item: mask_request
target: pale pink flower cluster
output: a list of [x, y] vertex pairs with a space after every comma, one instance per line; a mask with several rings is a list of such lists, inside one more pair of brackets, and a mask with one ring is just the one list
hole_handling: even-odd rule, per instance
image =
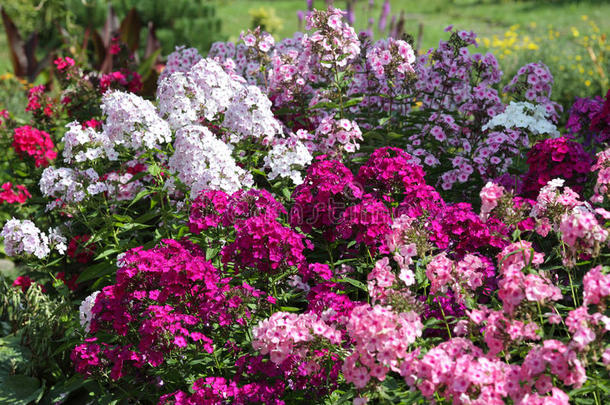
[[432, 400], [436, 394], [445, 398], [452, 398], [455, 405], [468, 405], [504, 404], [509, 397], [514, 404], [525, 405], [533, 404], [540, 405], [569, 405], [569, 399], [567, 394], [554, 386], [552, 377], [546, 373], [547, 369], [565, 384], [580, 387], [584, 381], [584, 369], [575, 354], [558, 341], [548, 340], [541, 346], [537, 346], [528, 353], [522, 365], [508, 364], [494, 357], [487, 356], [469, 340], [461, 338], [453, 338], [431, 349], [419, 360], [414, 352], [411, 359], [402, 363], [401, 374], [409, 385], [416, 386], [426, 398]]
[[244, 43], [246, 47], [251, 48], [256, 48], [256, 49], [266, 53], [270, 51], [275, 45], [275, 41], [272, 35], [266, 32], [261, 32], [248, 30], [246, 33], [242, 33], [240, 36]]
[[396, 278], [389, 263], [389, 257], [384, 257], [376, 262], [374, 267], [367, 276], [367, 282], [368, 291], [373, 303], [386, 298], [388, 289], [394, 284]]
[[[571, 311], [565, 319], [565, 323], [572, 336], [570, 345], [581, 351], [585, 350], [594, 342], [598, 340], [604, 343], [604, 335], [610, 332], [610, 318], [604, 313], [608, 303], [608, 297], [610, 297], [610, 274], [606, 274], [602, 273], [602, 266], [596, 266], [587, 273], [583, 278], [584, 296], [583, 302], [581, 306]], [[589, 309], [596, 305], [598, 310], [591, 313]]]
[[187, 72], [202, 59], [202, 57], [195, 48], [186, 48], [183, 46], [175, 47], [175, 51], [169, 55], [165, 66], [159, 77], [159, 82], [176, 72]]
[[498, 200], [505, 194], [505, 188], [492, 182], [488, 182], [481, 190], [480, 195], [481, 201], [482, 203], [480, 215], [482, 220], [486, 221], [492, 211], [496, 208], [498, 204]]
[[409, 361], [403, 361], [400, 372], [409, 386], [416, 386], [426, 398], [433, 399], [435, 392], [447, 398], [453, 398], [453, 404], [499, 404], [504, 403], [501, 399], [507, 395], [510, 388], [518, 388], [517, 383], [507, 385], [507, 377], [510, 370], [510, 366], [494, 358], [488, 358], [483, 355], [482, 351], [469, 340], [461, 338], [454, 338], [430, 349], [420, 360], [416, 356], [417, 352], [414, 352]]
[[391, 253], [392, 252], [394, 261], [398, 264], [400, 270], [399, 279], [404, 282], [406, 286], [412, 286], [415, 282], [415, 276], [410, 267], [413, 262], [412, 258], [417, 256], [417, 246], [410, 240], [409, 235], [412, 229], [412, 224], [416, 219], [406, 215], [402, 215], [393, 221], [391, 228], [391, 232], [386, 236], [386, 242]]
[[541, 339], [537, 333], [539, 330], [539, 326], [533, 322], [526, 323], [506, 316], [502, 311], [494, 311], [482, 306], [481, 309], [474, 309], [468, 312], [469, 319], [476, 325], [484, 326], [484, 340], [489, 349], [488, 355], [494, 356], [516, 343], [520, 343], [524, 340], [536, 341]]
[[333, 156], [340, 155], [342, 152], [351, 153], [356, 151], [361, 147], [359, 142], [363, 140], [361, 130], [356, 122], [345, 119], [341, 119], [337, 120], [330, 116], [322, 119], [315, 131], [315, 140], [316, 151], [324, 154], [328, 154]]
[[[331, 343], [337, 345], [341, 343], [341, 332], [330, 325], [313, 313], [298, 314], [283, 312], [276, 312], [270, 317], [262, 321], [252, 329], [253, 338], [252, 343], [253, 348], [260, 351], [264, 355], [269, 354], [272, 362], [279, 365], [291, 356], [297, 356], [300, 361], [306, 361], [307, 355], [312, 346], [311, 343], [318, 339], [327, 340]], [[319, 365], [314, 362], [306, 362], [305, 369], [311, 374], [319, 370]]]
[[433, 258], [426, 268], [426, 275], [431, 282], [430, 294], [446, 293], [449, 287], [454, 292], [457, 302], [462, 304], [465, 300], [465, 295], [472, 295], [478, 288], [482, 286], [485, 273], [486, 266], [480, 258], [476, 255], [468, 254], [462, 259], [457, 262], [451, 261], [444, 252]]
[[564, 263], [569, 266], [573, 265], [573, 260], [581, 254], [586, 254], [595, 257], [599, 255], [600, 247], [608, 238], [608, 231], [599, 224], [594, 214], [583, 207], [576, 208], [562, 216], [559, 228], [561, 232], [563, 242], [569, 247], [564, 258]]
[[[377, 79], [383, 82], [387, 85], [397, 85], [391, 82], [395, 80], [399, 81], [405, 79], [407, 74], [415, 72], [413, 66], [416, 59], [413, 49], [407, 42], [389, 37], [390, 38], [377, 40], [367, 52], [366, 56], [374, 74]], [[389, 90], [386, 94], [390, 94]]]
[[537, 266], [543, 262], [544, 254], [535, 252], [530, 242], [526, 241], [518, 241], [504, 248], [498, 256], [501, 278], [498, 284], [498, 296], [503, 302], [503, 307], [506, 313], [512, 314], [516, 307], [524, 300], [532, 302], [538, 302], [542, 304], [548, 301], [556, 301], [562, 298], [561, 291], [547, 278], [541, 274], [525, 274], [521, 271], [530, 266]]
[[306, 17], [306, 30], [316, 30], [310, 35], [305, 35], [303, 38], [306, 53], [309, 53], [317, 59], [315, 62], [316, 67], [321, 67], [329, 69], [333, 67], [345, 67], [355, 59], [360, 53], [360, 42], [356, 33], [353, 28], [343, 21], [344, 12], [329, 6], [328, 11], [322, 11], [314, 10]]
[[417, 338], [421, 336], [423, 327], [419, 315], [412, 311], [398, 314], [392, 311], [390, 307], [376, 305], [372, 307], [367, 304], [357, 306], [353, 309], [347, 322], [346, 329], [353, 344], [352, 354], [345, 359], [342, 369], [346, 381], [354, 384], [356, 388], [361, 389], [365, 387], [372, 377], [382, 382], [389, 371], [398, 372], [404, 360], [408, 357], [409, 347]]
[[561, 214], [569, 211], [575, 207], [582, 204], [580, 200], [580, 196], [574, 191], [570, 187], [564, 186], [565, 180], [558, 178], [549, 181], [539, 192], [536, 202], [532, 208], [530, 215], [535, 218], [546, 216], [555, 222], [559, 221]]
[[591, 171], [595, 171], [599, 170], [594, 188], [594, 194], [591, 199], [592, 202], [599, 203], [603, 203], [605, 197], [610, 195], [610, 148], [598, 153], [596, 163], [592, 166]]

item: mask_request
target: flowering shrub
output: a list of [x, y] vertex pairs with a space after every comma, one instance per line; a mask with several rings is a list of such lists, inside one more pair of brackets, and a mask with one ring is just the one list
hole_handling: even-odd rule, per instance
[[[216, 43], [205, 58], [192, 49], [176, 48], [159, 78], [154, 100], [139, 95], [139, 76], [120, 67], [111, 74], [92, 81], [75, 60], [60, 57], [55, 64], [63, 87], [59, 103], [41, 87], [30, 93], [28, 109], [33, 112], [31, 125], [19, 126], [8, 116], [0, 129], [17, 158], [5, 164], [11, 174], [0, 195], [10, 213], [1, 232], [5, 253], [24, 264], [12, 286], [13, 301], [0, 301], [0, 318], [30, 304], [34, 293], [69, 308], [73, 316], [63, 316], [58, 330], [66, 339], [51, 359], [57, 359], [50, 400], [64, 387], [70, 395], [97, 395], [110, 401], [168, 404], [429, 403], [602, 404], [608, 401], [610, 359], [608, 301], [610, 294], [608, 190], [610, 151], [605, 144], [607, 102], [577, 100], [566, 130], [557, 119], [562, 107], [551, 101], [552, 75], [541, 63], [526, 64], [505, 89], [514, 99], [505, 105], [497, 90], [502, 75], [494, 55], [471, 54], [475, 33], [448, 29], [449, 40], [417, 57], [408, 41], [357, 35], [340, 10], [312, 11], [307, 18], [308, 32], [278, 41], [258, 28], [244, 33], [240, 43]], [[26, 323], [8, 319], [14, 332]], [[520, 153], [527, 155], [527, 168], [518, 164]], [[596, 160], [588, 153], [600, 149]]]

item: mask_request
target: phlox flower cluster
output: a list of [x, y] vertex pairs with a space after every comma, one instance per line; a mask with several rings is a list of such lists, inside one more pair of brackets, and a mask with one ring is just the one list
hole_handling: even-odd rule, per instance
[[535, 218], [540, 217], [543, 221], [546, 217], [547, 221], [559, 222], [562, 215], [570, 211], [574, 208], [582, 204], [580, 197], [576, 192], [569, 187], [565, 186], [565, 181], [559, 177], [549, 181], [545, 186], [541, 188], [532, 207], [530, 215]]
[[290, 356], [294, 356], [303, 363], [303, 367], [306, 375], [319, 371], [320, 366], [312, 361], [308, 361], [309, 351], [314, 349], [315, 345], [311, 343], [318, 339], [324, 339], [335, 345], [341, 344], [341, 332], [321, 319], [313, 313], [297, 314], [282, 312], [276, 312], [270, 317], [262, 321], [252, 329], [253, 340], [252, 345], [254, 349], [265, 355], [269, 354], [271, 362], [279, 365], [287, 360]]
[[126, 252], [120, 262], [115, 284], [103, 288], [96, 297], [87, 321], [90, 333], [94, 335], [100, 332], [104, 335], [109, 333], [118, 337], [109, 343], [94, 337], [77, 346], [72, 353], [72, 359], [78, 372], [87, 375], [102, 372], [102, 367], [110, 371], [110, 377], [115, 380], [128, 376], [132, 370], [143, 370], [153, 367], [158, 367], [178, 352], [192, 350], [210, 353], [214, 352], [214, 343], [208, 335], [213, 332], [214, 324], [224, 327], [243, 323], [252, 313], [242, 303], [260, 298], [262, 293], [246, 285], [232, 288], [228, 286], [229, 279], [225, 278], [207, 261], [199, 248], [188, 242], [166, 240], [151, 250], [137, 248]]
[[360, 141], [362, 141], [362, 133], [357, 123], [346, 119], [337, 120], [329, 116], [322, 119], [315, 131], [314, 143], [315, 147], [315, 151], [331, 156], [339, 156], [343, 153], [352, 153], [356, 151], [360, 148]]
[[44, 95], [46, 88], [44, 85], [37, 85], [28, 90], [28, 103], [24, 111], [32, 112], [36, 116], [49, 118], [53, 116], [54, 113], [52, 100], [47, 96]]
[[334, 68], [345, 69], [360, 53], [360, 42], [353, 28], [343, 21], [344, 12], [329, 6], [328, 11], [322, 11], [314, 10], [306, 17], [306, 29], [314, 32], [310, 35], [304, 36], [304, 53], [310, 57], [313, 64], [312, 70], [319, 69], [329, 69]]
[[586, 181], [588, 175], [592, 164], [592, 160], [581, 144], [568, 139], [564, 137], [558, 138], [549, 138], [535, 144], [527, 153], [528, 172], [523, 176], [523, 188], [522, 193], [524, 197], [535, 198], [541, 188], [547, 184], [550, 180], [560, 177], [566, 181], [567, 185], [577, 192], [582, 191], [582, 186]]
[[585, 255], [596, 258], [599, 254], [601, 245], [607, 241], [609, 233], [597, 220], [594, 213], [580, 206], [563, 215], [559, 227], [561, 234], [562, 240], [566, 245], [568, 250], [564, 259], [564, 263], [572, 266], [574, 256]]
[[606, 102], [602, 97], [598, 96], [591, 98], [584, 98], [576, 97], [575, 101], [570, 110], [570, 114], [566, 126], [569, 134], [574, 137], [582, 137], [584, 146], [601, 144], [610, 140], [610, 101], [607, 100], [610, 98], [610, 92], [606, 97]]
[[292, 138], [287, 140], [279, 140], [275, 142], [268, 155], [264, 157], [265, 166], [271, 170], [268, 174], [268, 179], [273, 180], [277, 178], [289, 178], [294, 185], [300, 185], [303, 181], [302, 175], [300, 169], [307, 167], [311, 162], [313, 158], [306, 146], [302, 142], [297, 139]]
[[591, 201], [595, 203], [603, 203], [605, 198], [610, 194], [610, 149], [603, 150], [597, 154], [597, 160], [591, 168], [591, 171], [598, 171], [593, 191], [594, 191], [594, 195], [591, 197]]
[[76, 164], [90, 161], [94, 161], [101, 157], [105, 157], [110, 160], [118, 160], [118, 152], [114, 149], [116, 145], [102, 132], [96, 130], [95, 128], [84, 126], [75, 121], [66, 125], [67, 129], [62, 140], [64, 144], [64, 148], [62, 152], [64, 162], [68, 164]]
[[307, 174], [302, 184], [295, 188], [292, 197], [294, 203], [290, 215], [290, 222], [293, 227], [299, 227], [303, 232], [310, 233], [313, 228], [322, 230], [328, 240], [333, 240], [337, 237], [336, 223], [341, 216], [347, 204], [362, 197], [362, 190], [355, 184], [353, 173], [338, 160], [327, 160], [317, 159], [307, 168]]
[[47, 210], [51, 210], [59, 206], [66, 204], [72, 204], [81, 202], [86, 198], [88, 190], [85, 185], [85, 182], [96, 183], [99, 178], [96, 172], [92, 169], [82, 172], [69, 168], [61, 167], [63, 168], [48, 167], [43, 172], [39, 182], [40, 189], [43, 196], [52, 198], [53, 200], [47, 204]]
[[[491, 54], [471, 54], [468, 45], [476, 45], [475, 34], [464, 31], [452, 32], [450, 41], [441, 41], [438, 48], [420, 57], [417, 73], [418, 79], [415, 84], [414, 96], [421, 104], [422, 109], [431, 111], [426, 117], [428, 122], [419, 126], [419, 133], [409, 136], [406, 150], [428, 166], [437, 166], [441, 160], [450, 158], [453, 166], [442, 175], [442, 187], [447, 190], [452, 188], [455, 182], [465, 183], [476, 172], [485, 180], [505, 172], [510, 164], [512, 157], [522, 145], [526, 144], [526, 138], [519, 131], [507, 130], [489, 133], [484, 137], [479, 137], [487, 117], [492, 117], [502, 112], [504, 107], [493, 85], [500, 81], [501, 75], [496, 58]], [[454, 156], [444, 157], [438, 153], [448, 147], [461, 151]], [[456, 112], [450, 115], [438, 111], [442, 110]]]
[[445, 253], [442, 253], [434, 257], [426, 267], [426, 275], [431, 282], [430, 289], [430, 294], [445, 293], [449, 287], [453, 292], [457, 303], [464, 303], [466, 295], [473, 297], [478, 288], [483, 285], [486, 278], [486, 264], [477, 256], [469, 254], [459, 261], [455, 262], [448, 258]]
[[[356, 106], [349, 108], [354, 112], [361, 112], [366, 109], [380, 108], [384, 111], [390, 110], [407, 114], [409, 104], [399, 100], [403, 96], [409, 95], [411, 91], [411, 79], [414, 75], [416, 60], [412, 47], [405, 41], [392, 38], [382, 39], [372, 43], [370, 38], [364, 38], [360, 59], [353, 64], [354, 74], [347, 91], [347, 95], [362, 95], [362, 101]], [[363, 127], [370, 128], [372, 124], [363, 122]], [[379, 96], [379, 94], [391, 95], [392, 99]], [[411, 100], [406, 96], [405, 101], [409, 102]]]
[[407, 361], [409, 348], [422, 333], [423, 326], [418, 315], [414, 311], [399, 313], [393, 312], [390, 307], [376, 305], [372, 307], [366, 303], [353, 308], [346, 326], [346, 330], [352, 343], [352, 352], [345, 360], [342, 367], [345, 379], [359, 389], [363, 389], [372, 378], [383, 381], [387, 373], [391, 371], [398, 372], [403, 362]]
[[0, 203], [5, 203], [12, 204], [17, 203], [22, 204], [26, 202], [26, 200], [32, 196], [24, 185], [13, 184], [10, 182], [5, 182], [0, 188]]
[[159, 149], [162, 144], [170, 143], [172, 139], [171, 131], [167, 123], [158, 115], [153, 103], [134, 94], [117, 91], [113, 91], [105, 94], [102, 100], [102, 110], [107, 117], [103, 125], [103, 136], [108, 139], [107, 143], [116, 147], [124, 147], [135, 151], [144, 150]]
[[177, 46], [174, 51], [168, 55], [164, 68], [159, 77], [159, 83], [176, 72], [187, 72], [202, 59], [196, 48], [187, 48], [184, 46]]
[[538, 63], [530, 63], [520, 68], [517, 73], [503, 90], [506, 93], [512, 94], [517, 97], [521, 97], [528, 101], [536, 103], [543, 108], [546, 112], [545, 116], [550, 118], [551, 122], [557, 122], [562, 109], [560, 105], [550, 100], [554, 79], [548, 67], [539, 61]]
[[12, 146], [18, 155], [22, 158], [28, 156], [34, 159], [34, 163], [36, 167], [45, 167], [49, 165], [51, 161], [57, 157], [57, 153], [54, 149], [54, 144], [49, 134], [41, 130], [40, 130], [28, 125], [16, 128], [15, 127]]
[[498, 206], [498, 202], [500, 198], [504, 195], [505, 189], [501, 186], [492, 182], [488, 182], [481, 190], [479, 195], [481, 199], [481, 210], [480, 214], [482, 219], [485, 220], [488, 218], [490, 213]]
[[231, 154], [231, 148], [216, 137], [208, 128], [198, 125], [187, 125], [176, 131], [174, 145], [174, 153], [170, 158], [168, 163], [170, 170], [174, 172], [179, 180], [186, 185], [190, 192], [191, 198], [195, 198], [202, 190], [207, 189], [221, 190], [227, 192], [232, 193], [245, 186], [250, 187], [253, 183], [252, 176], [237, 165]]
[[536, 274], [531, 273], [526, 275], [522, 270], [530, 266], [537, 266], [542, 263], [544, 254], [535, 252], [530, 242], [526, 241], [519, 241], [505, 247], [498, 255], [498, 260], [500, 264], [500, 279], [498, 283], [498, 297], [502, 300], [504, 311], [509, 314], [512, 314], [516, 307], [524, 300], [531, 302], [537, 302], [543, 304], [550, 301], [556, 301], [562, 298], [561, 291], [546, 277], [542, 273]]
[[43, 232], [30, 220], [20, 220], [13, 218], [5, 223], [0, 234], [4, 240], [4, 250], [8, 256], [16, 256], [22, 254], [30, 254], [42, 259], [50, 254], [49, 239], [47, 235]]
[[546, 134], [552, 137], [559, 137], [559, 132], [554, 124], [546, 119], [551, 115], [544, 106], [539, 104], [535, 106], [528, 102], [517, 102], [511, 101], [503, 112], [492, 117], [483, 127], [484, 130], [499, 126], [507, 129], [514, 128], [518, 128], [523, 130], [527, 130], [534, 135], [539, 135]]
[[29, 255], [33, 255], [40, 259], [47, 257], [53, 248], [61, 254], [65, 254], [67, 241], [57, 228], [49, 228], [48, 233], [44, 233], [31, 220], [20, 220], [13, 218], [5, 223], [0, 234], [4, 241], [4, 249], [7, 256], [16, 256], [24, 254]]
[[79, 307], [79, 317], [80, 323], [87, 333], [91, 332], [90, 331], [90, 325], [93, 315], [92, 310], [95, 304], [97, 295], [99, 295], [100, 291], [95, 291], [83, 300]]

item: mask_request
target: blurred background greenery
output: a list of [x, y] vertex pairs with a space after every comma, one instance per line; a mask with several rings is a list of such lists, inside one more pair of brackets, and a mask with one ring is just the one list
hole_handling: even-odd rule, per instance
[[[608, 87], [608, 74], [610, 70], [610, 43], [607, 38], [610, 31], [610, 1], [596, 0], [389, 0], [390, 10], [385, 31], [379, 31], [378, 23], [385, 0], [336, 0], [334, 6], [345, 9], [349, 6], [354, 12], [354, 25], [357, 30], [371, 28], [377, 38], [386, 36], [392, 19], [402, 20], [405, 32], [413, 34], [422, 51], [435, 46], [445, 35], [442, 29], [451, 24], [460, 29], [473, 30], [480, 36], [480, 52], [492, 51], [499, 59], [507, 80], [524, 62], [541, 61], [549, 66], [556, 79], [555, 98], [569, 104], [575, 96], [603, 95]], [[66, 41], [56, 34], [60, 29], [77, 36], [82, 27], [89, 25], [101, 28], [106, 17], [108, 5], [112, 4], [118, 16], [123, 17], [132, 7], [136, 8], [143, 23], [153, 22], [165, 56], [178, 45], [194, 46], [204, 54], [212, 42], [220, 40], [237, 41], [242, 30], [261, 25], [278, 39], [286, 37], [304, 28], [297, 14], [308, 8], [306, 0], [85, 0], [0, 0], [0, 4], [13, 19], [24, 37], [35, 31], [39, 32], [39, 52], [66, 46]], [[11, 70], [4, 31], [0, 35], [0, 74]], [[324, 8], [330, 1], [312, 1], [313, 7]]]

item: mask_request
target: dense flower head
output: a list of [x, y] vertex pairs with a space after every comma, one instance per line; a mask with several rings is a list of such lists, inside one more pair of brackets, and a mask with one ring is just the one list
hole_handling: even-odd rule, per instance
[[601, 109], [597, 113], [592, 116], [590, 124], [590, 130], [596, 134], [596, 140], [599, 142], [607, 142], [610, 138], [610, 88], [606, 94], [604, 102]]
[[458, 204], [447, 205], [442, 212], [436, 219], [441, 227], [441, 232], [431, 236], [431, 240], [435, 242], [438, 247], [442, 249], [448, 247], [460, 254], [467, 252], [474, 252], [480, 249], [489, 247], [502, 248], [507, 245], [507, 240], [508, 229], [501, 221], [496, 218], [491, 218], [484, 222], [481, 219], [473, 210], [471, 204], [467, 203], [456, 203]]
[[159, 82], [177, 72], [187, 72], [197, 63], [202, 59], [196, 48], [187, 48], [184, 46], [177, 46], [174, 51], [168, 55], [166, 63], [159, 77]]
[[511, 80], [509, 84], [505, 86], [503, 91], [509, 93], [522, 97], [529, 101], [537, 103], [543, 107], [552, 121], [556, 122], [562, 110], [560, 105], [550, 100], [554, 79], [548, 67], [539, 61], [538, 63], [529, 63], [519, 69], [517, 73]]
[[40, 259], [44, 258], [50, 254], [49, 241], [48, 236], [43, 232], [30, 220], [20, 220], [13, 218], [5, 223], [0, 234], [4, 241], [4, 250], [8, 256], [14, 256], [22, 254], [29, 254], [34, 255]]
[[519, 241], [506, 246], [498, 256], [498, 260], [500, 264], [500, 272], [501, 278], [498, 284], [499, 288], [498, 293], [499, 298], [503, 301], [503, 308], [509, 314], [513, 313], [516, 307], [524, 300], [543, 304], [549, 301], [558, 301], [562, 296], [560, 289], [553, 284], [545, 274], [541, 272], [537, 274], [533, 273], [525, 274], [522, 270], [532, 266], [537, 266], [542, 263], [544, 254], [535, 252], [530, 242], [526, 241]]
[[17, 203], [22, 204], [26, 202], [26, 200], [32, 196], [24, 185], [14, 185], [10, 182], [5, 182], [0, 188], [0, 203], [5, 203], [12, 204]]
[[568, 139], [564, 137], [549, 139], [536, 143], [527, 153], [527, 161], [529, 168], [524, 177], [523, 193], [525, 197], [535, 198], [539, 190], [544, 186], [552, 179], [560, 177], [566, 180], [567, 184], [575, 191], [579, 193], [582, 189], [582, 185], [586, 182], [592, 164], [592, 160], [581, 144]]
[[[261, 299], [265, 294], [244, 284], [240, 287], [228, 287], [229, 279], [225, 278], [206, 260], [201, 249], [186, 241], [165, 240], [153, 249], [136, 248], [126, 252], [120, 259], [115, 284], [103, 288], [96, 298], [87, 324], [92, 335], [112, 333], [120, 338], [112, 343], [101, 342], [97, 355], [103, 366], [111, 368], [110, 375], [114, 380], [127, 376], [129, 368], [157, 367], [177, 351], [188, 350], [192, 347], [210, 353], [214, 350], [214, 343], [208, 335], [215, 324], [225, 327], [245, 323], [244, 318], [251, 316], [251, 311], [242, 305], [245, 301]], [[85, 375], [101, 371], [92, 369], [83, 350], [87, 348], [87, 343], [76, 347], [72, 355], [77, 371]], [[133, 330], [137, 330], [137, 335], [132, 335]]]
[[333, 239], [337, 236], [335, 227], [340, 219], [347, 204], [362, 197], [362, 191], [355, 182], [352, 172], [338, 160], [324, 160], [322, 156], [309, 166], [304, 182], [295, 189], [292, 196], [294, 203], [290, 216], [290, 222], [292, 226], [301, 228], [304, 232], [309, 233], [314, 228], [326, 231], [327, 238]]
[[140, 74], [125, 68], [123, 68], [118, 71], [111, 72], [107, 74], [102, 75], [100, 79], [100, 87], [101, 93], [105, 93], [109, 90], [113, 89], [118, 90], [127, 91], [131, 93], [139, 93], [142, 89], [143, 86]]
[[399, 371], [402, 363], [407, 360], [409, 347], [422, 333], [423, 326], [418, 315], [414, 312], [395, 313], [388, 307], [377, 305], [372, 307], [366, 303], [353, 308], [346, 326], [347, 332], [352, 342], [352, 352], [345, 360], [342, 368], [346, 381], [352, 383], [358, 389], [364, 388], [372, 377], [382, 382], [389, 371]]
[[310, 35], [303, 36], [303, 41], [306, 53], [316, 57], [312, 58], [318, 69], [329, 69], [333, 67], [345, 68], [348, 64], [358, 56], [360, 52], [360, 42], [357, 35], [352, 27], [342, 21], [344, 14], [341, 10], [329, 7], [327, 11], [321, 11], [315, 10], [308, 15], [306, 21], [306, 29], [315, 31]]
[[45, 85], [37, 85], [28, 90], [28, 104], [25, 110], [31, 112], [37, 116], [42, 116], [48, 118], [52, 117], [54, 113], [52, 101], [49, 96], [46, 96], [45, 93], [46, 88]]
[[564, 262], [572, 264], [572, 256], [585, 254], [595, 258], [599, 255], [600, 247], [608, 239], [609, 233], [598, 221], [593, 212], [587, 210], [583, 207], [579, 207], [562, 216], [559, 228], [561, 232], [562, 241], [566, 244], [568, 252]]
[[535, 105], [527, 102], [517, 102], [511, 101], [503, 112], [492, 117], [483, 127], [483, 129], [493, 128], [499, 126], [503, 127], [507, 129], [514, 128], [518, 128], [526, 130], [535, 135], [541, 135], [545, 134], [554, 137], [559, 137], [559, 132], [553, 123], [546, 119], [551, 115], [544, 105], [539, 104]]
[[268, 176], [269, 180], [273, 180], [279, 177], [284, 178], [289, 178], [294, 185], [300, 185], [303, 181], [302, 175], [300, 169], [307, 167], [311, 162], [313, 158], [306, 146], [299, 139], [288, 139], [286, 140], [277, 140], [272, 147], [268, 155], [264, 157], [265, 166], [271, 170]]
[[[279, 364], [287, 360], [290, 355], [295, 355], [305, 361], [309, 349], [307, 343], [317, 339], [325, 339], [337, 345], [341, 342], [341, 333], [336, 329], [322, 320], [314, 313], [300, 314], [281, 312], [275, 312], [271, 317], [260, 322], [253, 330], [253, 348], [260, 351], [264, 355], [269, 354], [272, 362]], [[319, 364], [305, 364], [307, 374], [317, 371]]]
[[222, 141], [215, 137], [213, 133], [207, 128], [199, 125], [191, 125], [180, 128], [176, 133], [173, 146], [175, 151], [169, 160], [169, 168], [176, 174], [178, 179], [190, 189], [191, 198], [196, 198], [201, 191], [207, 189], [221, 190], [227, 192], [232, 193], [243, 187], [252, 185], [252, 176], [243, 169], [237, 165], [231, 154], [231, 148]]
[[170, 129], [166, 121], [160, 118], [154, 106], [151, 102], [131, 93], [127, 93], [119, 91], [110, 91], [105, 94], [102, 100], [102, 109], [106, 117], [103, 127], [103, 133], [110, 143], [117, 147], [121, 146], [135, 151], [157, 149], [163, 144], [171, 142], [172, 138]]
[[602, 273], [602, 266], [597, 266], [590, 270], [583, 278], [584, 295], [583, 300], [584, 305], [599, 304], [601, 303], [603, 299], [610, 296], [610, 274], [606, 274]]
[[341, 222], [337, 224], [337, 230], [342, 239], [349, 240], [355, 239], [358, 242], [364, 244], [367, 248], [373, 252], [387, 252], [387, 248], [385, 244], [386, 235], [390, 233], [390, 226], [392, 222], [390, 211], [383, 202], [370, 195], [365, 195], [359, 203], [346, 208], [342, 215]]
[[[99, 180], [99, 175], [91, 168], [84, 171], [80, 171], [65, 167], [58, 168], [52, 167], [47, 167], [42, 174], [39, 183], [40, 190], [43, 196], [52, 198], [54, 200], [47, 204], [47, 210], [51, 210], [59, 206], [66, 204], [73, 204], [83, 202], [88, 195], [93, 195], [99, 192], [108, 190]], [[102, 189], [96, 187], [102, 184]]]
[[54, 149], [54, 144], [49, 134], [41, 130], [39, 130], [28, 125], [15, 128], [14, 133], [12, 146], [20, 157], [29, 156], [33, 158], [36, 167], [44, 167], [49, 165], [49, 163], [57, 157], [57, 153]]
[[566, 126], [569, 134], [573, 137], [582, 137], [585, 147], [594, 143], [602, 143], [607, 141], [610, 134], [609, 130], [599, 132], [590, 128], [595, 119], [602, 114], [604, 104], [604, 100], [601, 96], [597, 96], [590, 98], [584, 98], [576, 97], [574, 103], [570, 109], [570, 114]]
[[357, 123], [344, 118], [337, 120], [330, 116], [322, 119], [315, 131], [315, 137], [313, 142], [315, 146], [315, 151], [328, 155], [332, 157], [339, 156], [343, 153], [352, 153], [356, 151], [360, 148], [360, 141], [362, 141], [362, 133]]
[[412, 160], [412, 157], [401, 149], [390, 147], [383, 147], [374, 151], [367, 162], [359, 168], [357, 179], [367, 190], [381, 197], [385, 195], [398, 196], [411, 193], [415, 189], [425, 183], [424, 176], [425, 174], [422, 168]]
[[299, 267], [305, 265], [305, 258], [303, 253], [305, 248], [304, 240], [305, 236], [281, 224], [276, 220], [266, 216], [253, 216], [235, 224], [236, 233], [235, 240], [222, 249], [221, 254], [224, 263], [233, 263], [236, 269], [249, 269], [261, 272], [275, 273], [293, 267]]

